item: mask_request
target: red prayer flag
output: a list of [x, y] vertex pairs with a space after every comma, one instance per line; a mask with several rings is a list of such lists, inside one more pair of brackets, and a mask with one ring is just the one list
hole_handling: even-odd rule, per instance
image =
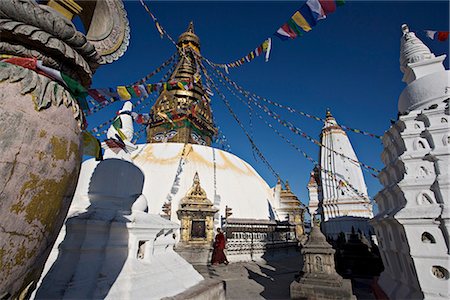
[[138, 86], [137, 85], [133, 85], [132, 87], [138, 97], [141, 97], [142, 94]]
[[440, 41], [445, 41], [447, 40], [449, 36], [449, 32], [447, 31], [439, 31], [437, 35], [437, 39]]
[[336, 4], [334, 0], [319, 0], [319, 2], [324, 11], [325, 14], [327, 15], [334, 12], [336, 9]]
[[95, 100], [100, 103], [108, 101], [107, 100], [107, 99], [95, 89], [89, 89], [88, 92], [89, 95]]
[[280, 27], [287, 33], [288, 33], [291, 39], [295, 39], [297, 36], [297, 34], [287, 23]]

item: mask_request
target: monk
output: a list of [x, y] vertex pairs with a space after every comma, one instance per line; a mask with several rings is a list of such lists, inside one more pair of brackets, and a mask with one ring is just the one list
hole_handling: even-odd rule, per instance
[[226, 243], [224, 234], [220, 228], [217, 228], [217, 234], [215, 237], [215, 241], [213, 245], [212, 263], [213, 265], [217, 265], [223, 263], [226, 265], [229, 263], [225, 255], [224, 251]]

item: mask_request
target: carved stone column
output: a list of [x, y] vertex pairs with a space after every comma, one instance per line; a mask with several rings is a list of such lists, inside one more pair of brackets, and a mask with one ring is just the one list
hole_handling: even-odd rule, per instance
[[[0, 298], [24, 298], [33, 289], [64, 220], [76, 186], [82, 154], [80, 140], [80, 135], [84, 122], [84, 116], [77, 101], [65, 83], [52, 76], [38, 72], [33, 68], [26, 68], [10, 62], [0, 62], [0, 271]], [[81, 10], [90, 17], [82, 17], [85, 21], [88, 37], [77, 31], [72, 22], [54, 9], [29, 0], [0, 1], [0, 55], [10, 55], [14, 57], [38, 59], [42, 65], [63, 73], [86, 88], [90, 85], [93, 73], [100, 64], [114, 60], [123, 53], [128, 43], [129, 29], [122, 3], [118, 0], [101, 1], [101, 6], [94, 1], [87, 1], [89, 6]], [[105, 45], [114, 45], [115, 51], [105, 53]], [[103, 38], [90, 42], [90, 35]], [[96, 15], [103, 15], [104, 18], [91, 19]], [[98, 9], [109, 9], [101, 14]], [[102, 29], [99, 22], [106, 24]]]

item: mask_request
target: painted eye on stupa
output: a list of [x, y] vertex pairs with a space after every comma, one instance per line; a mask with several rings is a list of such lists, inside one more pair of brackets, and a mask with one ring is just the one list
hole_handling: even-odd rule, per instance
[[172, 130], [170, 131], [164, 136], [168, 139], [170, 139], [174, 137], [177, 133], [177, 132], [176, 130]]
[[159, 134], [155, 134], [153, 138], [155, 141], [160, 141], [164, 139], [165, 133], [157, 133]]

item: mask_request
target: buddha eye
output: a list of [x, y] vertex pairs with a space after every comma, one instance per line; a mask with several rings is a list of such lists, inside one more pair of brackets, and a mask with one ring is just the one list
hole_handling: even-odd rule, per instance
[[177, 132], [176, 130], [172, 130], [170, 131], [166, 134], [166, 138], [169, 139], [173, 138], [177, 133]]
[[164, 133], [157, 133], [159, 134], [155, 134], [153, 138], [155, 141], [161, 141], [164, 137]]

